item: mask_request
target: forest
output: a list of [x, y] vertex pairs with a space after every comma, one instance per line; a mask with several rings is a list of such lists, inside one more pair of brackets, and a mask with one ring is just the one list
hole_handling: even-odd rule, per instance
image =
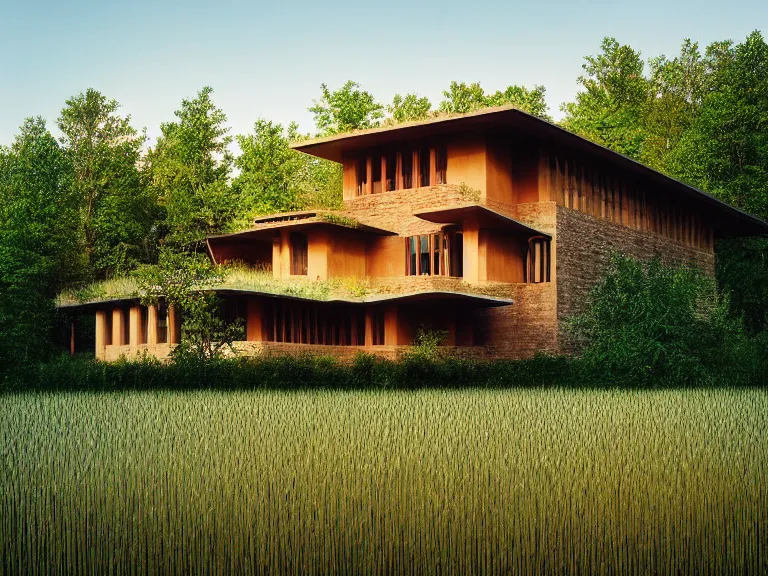
[[[13, 142], [0, 147], [0, 375], [16, 366], [33, 364], [55, 355], [51, 334], [56, 322], [54, 299], [61, 290], [133, 274], [180, 255], [201, 254], [205, 235], [245, 228], [254, 215], [313, 207], [338, 207], [341, 202], [341, 167], [292, 151], [289, 144], [308, 138], [467, 112], [491, 106], [510, 105], [552, 122], [544, 86], [525, 87], [513, 84], [495, 93], [486, 92], [479, 82], [449, 82], [439, 103], [415, 93], [397, 94], [386, 104], [352, 80], [339, 87], [320, 86], [320, 93], [306, 98], [316, 126], [313, 134], [301, 133], [297, 124], [282, 125], [268, 120], [269, 111], [258, 111], [251, 133], [231, 135], [225, 111], [216, 106], [214, 89], [207, 86], [181, 103], [160, 127], [160, 136], [150, 146], [145, 129], [135, 126], [114, 97], [90, 88], [67, 99], [54, 123], [63, 136], [55, 139], [45, 118], [25, 118]], [[585, 56], [574, 100], [560, 105], [562, 127], [696, 187], [761, 218], [768, 219], [768, 45], [759, 30], [740, 41], [723, 40], [705, 47], [685, 38], [678, 54], [648, 57], [613, 38], [605, 38], [594, 55]], [[749, 335], [764, 332], [768, 318], [768, 238], [721, 241], [716, 248], [717, 279], [733, 316], [741, 319]]]

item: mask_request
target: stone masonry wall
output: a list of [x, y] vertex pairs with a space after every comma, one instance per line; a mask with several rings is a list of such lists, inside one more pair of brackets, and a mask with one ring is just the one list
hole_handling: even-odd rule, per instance
[[623, 225], [603, 220], [569, 208], [557, 206], [556, 255], [557, 315], [561, 325], [562, 350], [568, 351], [563, 332], [563, 320], [584, 310], [591, 289], [605, 273], [613, 253], [617, 252], [631, 257], [647, 260], [659, 254], [665, 261], [693, 264], [705, 273], [714, 276], [714, 255], [711, 251], [694, 248], [653, 232], [633, 229]]

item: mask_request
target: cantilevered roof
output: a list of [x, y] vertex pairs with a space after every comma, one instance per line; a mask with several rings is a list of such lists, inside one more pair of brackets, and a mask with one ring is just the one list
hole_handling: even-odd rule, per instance
[[[318, 299], [257, 290], [226, 288], [209, 288], [204, 291], [225, 295], [249, 295], [317, 303], [362, 305], [392, 302], [421, 302], [448, 301], [461, 302], [480, 307], [498, 307], [514, 304], [513, 300], [493, 297], [480, 294], [434, 290], [396, 294], [374, 294], [359, 298], [332, 297], [327, 299]], [[60, 309], [96, 310], [107, 305], [116, 305], [139, 302], [139, 298], [134, 296], [121, 297], [82, 303], [69, 303], [56, 306]]]
[[682, 197], [697, 200], [725, 217], [719, 221], [715, 218], [715, 226], [737, 236], [768, 234], [768, 223], [758, 218], [727, 204], [705, 192], [661, 173], [635, 160], [581, 137], [558, 126], [510, 106], [482, 109], [465, 115], [432, 118], [422, 121], [364, 130], [297, 143], [292, 146], [295, 150], [340, 163], [343, 156], [363, 150], [442, 136], [468, 133], [499, 134], [513, 132], [543, 146], [556, 146], [565, 148], [599, 160], [674, 192]]
[[206, 239], [215, 241], [227, 239], [250, 240], [263, 240], [271, 238], [276, 230], [288, 228], [292, 230], [305, 230], [311, 228], [323, 227], [353, 230], [375, 235], [385, 236], [396, 235], [396, 232], [365, 224], [358, 221], [347, 223], [343, 220], [331, 220], [313, 213], [305, 213], [300, 217], [284, 218], [280, 215], [272, 216], [257, 220], [252, 228], [237, 232], [210, 236]]
[[443, 224], [459, 224], [471, 219], [475, 220], [481, 228], [494, 229], [514, 230], [523, 232], [529, 235], [538, 235], [550, 237], [547, 233], [542, 232], [512, 218], [483, 205], [476, 204], [474, 205], [449, 207], [425, 210], [415, 212], [414, 216], [431, 222]]

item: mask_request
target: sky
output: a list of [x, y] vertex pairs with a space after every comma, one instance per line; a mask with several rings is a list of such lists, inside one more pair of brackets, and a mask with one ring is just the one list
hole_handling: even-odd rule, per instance
[[478, 82], [489, 92], [511, 85], [545, 85], [551, 115], [560, 118], [559, 104], [574, 98], [584, 56], [598, 52], [602, 37], [609, 36], [642, 52], [643, 57], [676, 54], [687, 36], [704, 46], [719, 39], [743, 40], [752, 30], [761, 29], [768, 36], [768, 4], [766, 0], [609, 2], [577, 2], [541, 0], [537, 2], [437, 1], [323, 2], [299, 0], [278, 2], [134, 0], [126, 3], [107, 0], [0, 0], [0, 145], [9, 145], [25, 117], [43, 115], [54, 134], [59, 135], [54, 123], [67, 98], [92, 87], [119, 101], [136, 128], [146, 127], [151, 143], [159, 134], [160, 122], [171, 121], [183, 98], [192, 98], [203, 85], [213, 86], [215, 102], [225, 111], [233, 134], [249, 133], [259, 117], [283, 123], [298, 121], [303, 132], [314, 132], [311, 114], [306, 110], [319, 95], [323, 81], [333, 90], [352, 78], [385, 104], [397, 93], [416, 92], [438, 103], [451, 80]]

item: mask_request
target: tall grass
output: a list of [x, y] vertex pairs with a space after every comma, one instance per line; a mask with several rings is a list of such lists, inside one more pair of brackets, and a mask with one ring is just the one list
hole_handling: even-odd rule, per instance
[[756, 390], [620, 391], [537, 389], [511, 390], [364, 392], [314, 391], [63, 393], [8, 393], [0, 396], [0, 573], [93, 573], [481, 574], [768, 573], [768, 393]]

